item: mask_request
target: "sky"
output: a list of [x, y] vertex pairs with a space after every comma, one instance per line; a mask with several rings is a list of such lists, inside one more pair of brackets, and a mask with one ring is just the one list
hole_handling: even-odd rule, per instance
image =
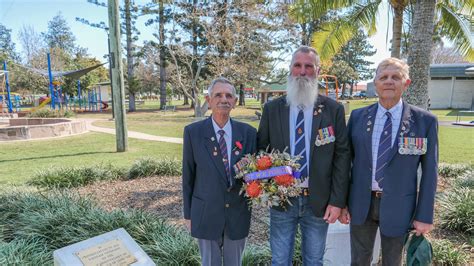
[[[21, 46], [18, 37], [19, 32], [23, 25], [33, 26], [36, 32], [46, 32], [49, 21], [60, 12], [67, 22], [76, 39], [76, 44], [87, 49], [89, 54], [104, 62], [103, 56], [107, 54], [107, 35], [105, 31], [101, 29], [91, 27], [80, 22], [76, 21], [76, 17], [83, 18], [92, 23], [98, 23], [102, 21], [108, 24], [108, 12], [107, 8], [97, 6], [86, 1], [88, 0], [0, 0], [0, 23], [12, 30], [12, 38], [16, 45], [16, 50], [21, 52]], [[387, 31], [390, 18], [387, 17], [387, 11], [388, 5], [386, 0], [383, 4], [384, 8], [379, 12], [378, 30], [377, 34], [371, 37], [368, 41], [378, 50], [374, 56], [366, 59], [374, 63], [373, 68], [382, 60], [390, 56], [389, 45], [386, 40]], [[140, 17], [137, 22], [137, 27], [141, 33], [138, 43], [140, 45], [146, 40], [154, 39], [152, 33], [156, 31], [155, 26], [145, 26], [146, 17]], [[151, 0], [134, 0], [138, 4], [143, 4]], [[391, 36], [391, 31], [389, 31], [387, 36]], [[107, 0], [101, 0], [101, 2], [107, 2]]]

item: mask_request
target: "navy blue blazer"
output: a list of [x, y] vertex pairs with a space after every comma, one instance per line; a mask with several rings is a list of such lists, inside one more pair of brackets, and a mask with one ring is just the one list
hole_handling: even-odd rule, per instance
[[[242, 185], [242, 180], [238, 180], [232, 189], [228, 190], [225, 169], [217, 138], [213, 127], [211, 117], [209, 118], [186, 126], [184, 130], [182, 187], [183, 193], [184, 219], [191, 219], [191, 235], [196, 238], [212, 240], [217, 240], [225, 233], [231, 239], [236, 240], [245, 238], [248, 234], [250, 225], [250, 211], [246, 200], [243, 195], [238, 195]], [[232, 147], [231, 158], [232, 176], [235, 176], [233, 165], [240, 160], [243, 155], [256, 152], [256, 129], [247, 124], [231, 119], [232, 133]], [[235, 144], [238, 140], [242, 145], [242, 150], [238, 149]]]
[[[399, 129], [385, 170], [383, 190], [380, 206], [380, 219], [379, 224], [381, 232], [386, 236], [393, 237], [401, 236], [411, 228], [413, 220], [433, 224], [433, 217], [434, 201], [437, 184], [438, 146], [438, 125], [436, 117], [432, 114], [424, 110], [403, 102], [403, 110]], [[348, 127], [352, 158], [352, 164], [349, 199], [348, 205], [352, 224], [359, 225], [363, 224], [367, 217], [369, 211], [371, 199], [372, 157], [372, 135], [374, 122], [378, 106], [377, 103], [370, 106], [352, 111], [349, 121]], [[400, 154], [398, 145], [400, 137], [427, 138], [427, 152], [422, 155], [412, 155]], [[422, 173], [418, 190], [417, 177], [417, 172], [420, 165]]]

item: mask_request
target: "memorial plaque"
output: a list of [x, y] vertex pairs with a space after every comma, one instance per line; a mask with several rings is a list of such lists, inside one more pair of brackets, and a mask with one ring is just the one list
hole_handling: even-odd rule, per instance
[[130, 265], [135, 266], [156, 266], [153, 261], [123, 228], [122, 228], [70, 245], [54, 251], [53, 254], [55, 266], [100, 266]]
[[76, 254], [82, 262], [84, 266], [109, 266], [115, 265], [126, 266], [132, 264], [138, 260], [130, 253], [119, 239], [114, 239], [92, 247], [80, 251]]

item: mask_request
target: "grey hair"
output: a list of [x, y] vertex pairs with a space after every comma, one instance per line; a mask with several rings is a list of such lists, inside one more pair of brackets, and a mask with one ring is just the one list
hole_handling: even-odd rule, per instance
[[376, 79], [381, 70], [383, 70], [389, 67], [393, 67], [397, 68], [397, 69], [405, 80], [409, 79], [409, 68], [408, 64], [404, 61], [400, 59], [391, 57], [392, 58], [387, 58], [380, 62], [376, 70], [376, 74], [374, 78], [374, 80]]
[[296, 49], [292, 55], [292, 58], [290, 66], [290, 71], [293, 64], [297, 53], [314, 53], [315, 55], [315, 63], [314, 61], [315, 66], [319, 66], [320, 62], [319, 54], [317, 52], [313, 47], [303, 45]]
[[212, 97], [212, 93], [214, 86], [218, 83], [228, 84], [230, 85], [232, 89], [232, 93], [233, 97], [236, 97], [236, 91], [234, 86], [229, 80], [224, 77], [219, 77], [215, 79], [210, 83], [210, 84], [208, 88], [208, 96], [211, 97]]

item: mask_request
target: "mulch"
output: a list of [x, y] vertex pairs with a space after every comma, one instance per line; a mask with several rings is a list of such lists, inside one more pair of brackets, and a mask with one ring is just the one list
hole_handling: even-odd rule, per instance
[[[171, 223], [185, 228], [182, 211], [182, 202], [181, 177], [169, 176], [157, 176], [124, 181], [104, 181], [81, 187], [76, 189], [80, 195], [91, 197], [103, 208], [109, 211], [117, 209], [127, 210], [130, 209], [138, 209], [153, 213], [157, 215], [165, 218]], [[252, 211], [251, 229], [249, 234], [248, 243], [253, 244], [262, 244], [268, 242], [268, 225], [269, 221], [267, 209], [259, 208]]]

